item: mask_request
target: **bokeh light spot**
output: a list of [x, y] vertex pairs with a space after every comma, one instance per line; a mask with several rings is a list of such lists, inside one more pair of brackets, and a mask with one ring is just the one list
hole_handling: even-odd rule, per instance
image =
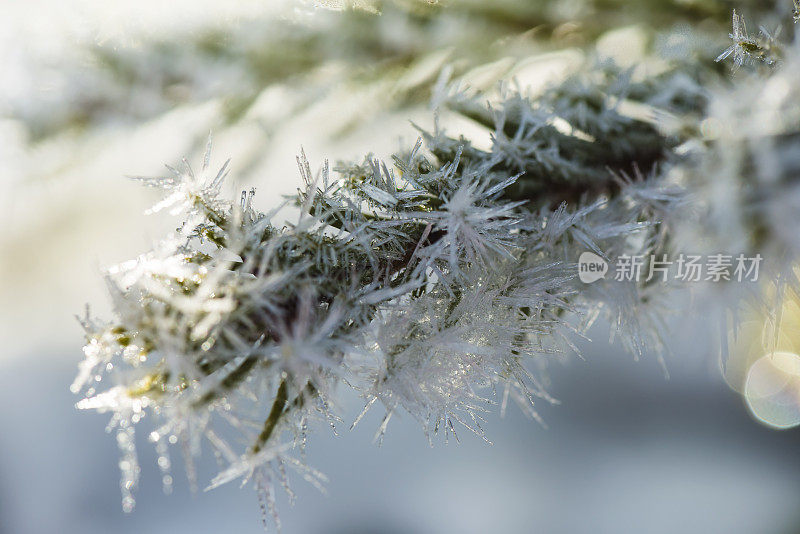
[[778, 429], [785, 429], [800, 425], [800, 355], [790, 352], [773, 352], [762, 357], [750, 366], [745, 384], [744, 397], [749, 410], [756, 419], [767, 426]]

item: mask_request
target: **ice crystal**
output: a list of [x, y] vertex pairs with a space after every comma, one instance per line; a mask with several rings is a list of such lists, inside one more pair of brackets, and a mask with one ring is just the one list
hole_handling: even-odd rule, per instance
[[734, 66], [740, 67], [749, 62], [760, 62], [770, 66], [777, 63], [781, 53], [778, 43], [780, 28], [773, 32], [761, 27], [757, 36], [753, 36], [748, 33], [745, 20], [734, 10], [732, 16], [732, 30], [728, 37], [734, 42], [716, 58], [717, 63], [733, 55]]

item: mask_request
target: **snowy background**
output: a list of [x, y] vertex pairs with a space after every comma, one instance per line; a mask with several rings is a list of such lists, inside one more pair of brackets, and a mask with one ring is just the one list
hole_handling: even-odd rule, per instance
[[[231, 191], [254, 185], [262, 209], [299, 185], [294, 158], [302, 146], [317, 169], [325, 159], [359, 158], [367, 149], [382, 156], [418, 135], [408, 119], [430, 128], [427, 88], [449, 60], [460, 27], [451, 20], [437, 29], [437, 44], [421, 54], [406, 32], [423, 31], [388, 13], [369, 24], [380, 27], [379, 37], [363, 35], [364, 43], [381, 42], [383, 59], [352, 38], [320, 39], [313, 35], [358, 35], [364, 16], [312, 10], [305, 4], [283, 2], [140, 1], [134, 4], [0, 0], [0, 192], [0, 534], [262, 532], [255, 493], [232, 485], [192, 496], [179, 465], [173, 495], [163, 496], [154, 451], [141, 446], [143, 472], [134, 513], [121, 513], [115, 439], [103, 432], [106, 416], [77, 412], [69, 387], [81, 356], [82, 332], [74, 317], [88, 301], [103, 316], [105, 299], [101, 267], [136, 256], [172, 227], [170, 219], [141, 215], [155, 197], [123, 176], [156, 174], [185, 155], [196, 162], [209, 131], [214, 131], [214, 162], [233, 157]], [[772, 431], [752, 420], [740, 398], [721, 379], [706, 324], [676, 322], [669, 380], [653, 357], [637, 362], [607, 343], [603, 324], [592, 332], [598, 343], [584, 346], [586, 358], [551, 368], [551, 390], [561, 405], [537, 405], [548, 429], [511, 410], [505, 419], [491, 418], [486, 427], [492, 446], [463, 431], [460, 442], [431, 448], [410, 417], [393, 422], [382, 448], [371, 442], [379, 417], [374, 413], [352, 432], [343, 424], [338, 437], [320, 427], [309, 444], [309, 463], [330, 477], [325, 496], [301, 480], [292, 480], [299, 499], [295, 507], [278, 497], [284, 533], [360, 533], [671, 532], [800, 533], [800, 433]], [[461, 69], [475, 87], [510, 74], [527, 83], [542, 83], [580, 56], [574, 47], [555, 52], [517, 41], [488, 66]], [[643, 35], [635, 26], [601, 36], [601, 44], [623, 61], [634, 59]], [[338, 409], [347, 423], [360, 411], [361, 400], [351, 397]], [[206, 481], [213, 475], [213, 459], [207, 458]], [[423, 43], [436, 41], [424, 32]]]

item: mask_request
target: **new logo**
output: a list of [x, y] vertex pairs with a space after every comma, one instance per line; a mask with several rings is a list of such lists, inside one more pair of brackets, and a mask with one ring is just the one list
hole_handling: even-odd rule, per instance
[[578, 266], [579, 268], [579, 278], [582, 282], [587, 284], [592, 283], [604, 277], [608, 271], [608, 263], [601, 257], [591, 252], [582, 252], [579, 258]]

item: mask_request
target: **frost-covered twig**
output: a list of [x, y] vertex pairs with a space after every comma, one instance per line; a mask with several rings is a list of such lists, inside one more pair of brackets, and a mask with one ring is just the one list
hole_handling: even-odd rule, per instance
[[[166, 178], [139, 178], [147, 185], [164, 189], [165, 197], [152, 210], [166, 209], [183, 220], [179, 231], [149, 253], [108, 271], [115, 314], [108, 322], [85, 316], [86, 358], [72, 389], [88, 394], [78, 407], [112, 412], [122, 456], [124, 509], [133, 508], [132, 490], [138, 478], [133, 428], [145, 414], [157, 420], [150, 437], [163, 452], [168, 444], [181, 444], [191, 484], [197, 483], [193, 462], [206, 440], [220, 461], [221, 471], [210, 487], [241, 477], [254, 482], [265, 510], [275, 515], [274, 481], [288, 488], [286, 465], [318, 487], [325, 477], [305, 464], [304, 446], [309, 423], [315, 418], [336, 426], [337, 388], [352, 387], [365, 398], [365, 411], [379, 403], [386, 411], [376, 437], [381, 440], [394, 413], [403, 410], [417, 418], [429, 439], [465, 428], [483, 437], [482, 418], [497, 403], [504, 412], [509, 398], [535, 419], [534, 400], [553, 401], [537, 372], [543, 358], [576, 350], [573, 342], [599, 314], [605, 314], [624, 346], [636, 357], [665, 350], [663, 338], [666, 287], [649, 280], [602, 280], [589, 286], [576, 281], [578, 257], [587, 250], [606, 260], [634, 255], [653, 258], [679, 250], [681, 230], [698, 219], [727, 228], [726, 212], [714, 203], [742, 194], [739, 212], [758, 215], [757, 225], [745, 224], [741, 251], [765, 251], [761, 239], [773, 245], [781, 273], [796, 258], [797, 242], [771, 221], [769, 209], [782, 207], [789, 218], [797, 213], [793, 180], [797, 108], [792, 92], [749, 113], [770, 112], [771, 129], [754, 129], [757, 120], [735, 106], [755, 101], [724, 93], [707, 109], [710, 93], [685, 71], [665, 69], [655, 78], [634, 78], [634, 71], [601, 61], [534, 96], [508, 86], [491, 102], [453, 90], [437, 100], [490, 131], [491, 146], [479, 149], [470, 138], [449, 134], [439, 123], [409, 150], [395, 154], [391, 167], [368, 154], [361, 163], [342, 163], [315, 173], [304, 153], [297, 160], [304, 187], [289, 201], [299, 215], [282, 227], [274, 221], [281, 206], [266, 214], [254, 208], [252, 189], [233, 202], [220, 194], [229, 164], [216, 172], [209, 167], [211, 142], [198, 172], [187, 163]], [[797, 87], [794, 48], [765, 82]], [[725, 52], [741, 64], [752, 40], [734, 13], [734, 47]], [[704, 137], [703, 128], [723, 120], [734, 123], [716, 138]], [[118, 385], [98, 394], [95, 386], [112, 370]], [[750, 169], [763, 163], [765, 184], [753, 184]], [[764, 163], [760, 148], [773, 149], [775, 157]], [[666, 117], [688, 128], [667, 128]], [[703, 213], [689, 219], [687, 205]]]
[[[572, 77], [537, 101], [509, 91], [498, 109], [471, 104], [466, 112], [494, 128], [492, 151], [482, 151], [437, 129], [405, 154], [395, 155], [394, 170], [369, 156], [360, 164], [338, 166], [336, 179], [326, 165], [316, 177], [304, 155], [297, 160], [305, 186], [292, 201], [300, 210], [297, 220], [280, 229], [272, 223], [273, 214], [254, 210], [252, 190], [235, 203], [222, 199], [219, 190], [229, 165], [216, 172], [209, 168], [210, 142], [199, 173], [186, 162], [168, 178], [138, 178], [148, 185], [164, 189], [167, 197], [152, 210], [166, 209], [184, 219], [180, 232], [151, 253], [109, 271], [108, 281], [117, 314], [109, 323], [86, 317], [87, 358], [72, 389], [92, 388], [80, 407], [115, 410], [118, 430], [126, 437], [144, 407], [163, 420], [151, 439], [180, 441], [190, 465], [204, 436], [228, 466], [225, 472], [245, 474], [271, 466], [272, 475], [259, 475], [260, 484], [276, 478], [275, 463], [300, 465], [289, 459], [285, 434], [303, 442], [307, 421], [314, 416], [336, 421], [331, 409], [336, 384], [349, 384], [362, 392], [370, 406], [376, 398], [387, 408], [386, 421], [399, 408], [414, 414], [431, 434], [455, 432], [456, 422], [482, 435], [480, 419], [492, 403], [480, 390], [497, 386], [534, 417], [533, 398], [551, 399], [529, 369], [541, 355], [569, 348], [570, 318], [588, 313], [598, 304], [576, 295], [574, 262], [584, 246], [602, 253], [625, 248], [631, 230], [651, 231], [638, 206], [628, 207], [634, 185], [620, 181], [607, 169], [650, 168], [667, 155], [674, 143], [648, 124], [621, 114], [617, 108], [629, 87], [625, 74], [605, 63], [600, 81]], [[95, 377], [112, 367], [124, 373], [114, 395], [94, 394]], [[250, 447], [239, 454], [213, 427], [223, 422], [249, 437]], [[645, 334], [636, 334], [632, 349], [640, 355]], [[572, 131], [555, 128], [555, 119], [571, 123]], [[658, 188], [659, 174], [651, 175], [645, 187]], [[636, 302], [626, 301], [611, 307], [621, 312]], [[637, 326], [620, 316], [622, 328]], [[127, 470], [125, 486], [135, 483]]]

